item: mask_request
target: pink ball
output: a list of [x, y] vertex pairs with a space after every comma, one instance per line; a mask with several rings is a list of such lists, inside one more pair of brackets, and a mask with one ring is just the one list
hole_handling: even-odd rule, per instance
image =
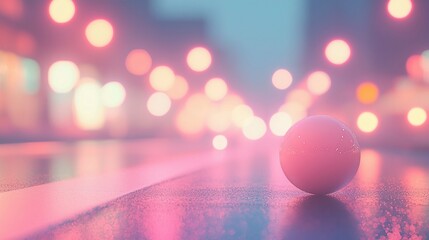
[[360, 148], [355, 135], [345, 124], [329, 116], [311, 116], [300, 121], [290, 128], [284, 137], [280, 152], [280, 160], [283, 171], [291, 183], [303, 191], [314, 194], [326, 194], [334, 192], [345, 186], [352, 180], [356, 173], [360, 163]]

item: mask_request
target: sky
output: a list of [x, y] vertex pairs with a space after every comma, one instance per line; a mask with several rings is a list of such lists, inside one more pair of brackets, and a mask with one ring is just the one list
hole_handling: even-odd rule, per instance
[[271, 78], [274, 71], [279, 68], [286, 68], [293, 73], [301, 72], [300, 66], [303, 50], [306, 1], [296, 0], [285, 1], [279, 0], [264, 1], [250, 0], [220, 0], [216, 1], [202, 0], [157, 0], [152, 2], [154, 12], [158, 17], [171, 20], [180, 19], [203, 19], [207, 21], [207, 32], [211, 43], [229, 54], [234, 61], [236, 71], [235, 75], [237, 79], [228, 79], [233, 85], [243, 87], [248, 97], [259, 93], [272, 91]]

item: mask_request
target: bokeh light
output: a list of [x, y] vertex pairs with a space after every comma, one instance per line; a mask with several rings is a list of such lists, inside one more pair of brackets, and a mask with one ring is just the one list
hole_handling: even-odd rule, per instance
[[247, 119], [253, 116], [253, 112], [252, 108], [247, 105], [243, 104], [241, 104], [237, 106], [232, 110], [231, 118], [234, 125], [240, 128], [242, 128], [244, 124]]
[[89, 23], [87, 27], [86, 26], [85, 34], [87, 39], [90, 43], [92, 45], [96, 47], [104, 47], [108, 45], [111, 41], [113, 37], [113, 33], [114, 34], [112, 25], [106, 20], [102, 19], [98, 19]]
[[85, 78], [80, 81], [82, 82], [76, 89], [74, 97], [74, 103], [75, 117], [76, 123], [78, 127], [84, 130], [96, 130], [100, 129], [104, 126], [105, 120], [105, 114], [100, 95], [101, 93], [101, 88], [99, 84], [96, 80], [89, 78]]
[[213, 137], [212, 142], [213, 147], [217, 150], [224, 150], [228, 145], [228, 139], [223, 135], [220, 134]]
[[58, 23], [64, 23], [68, 22], [72, 19], [75, 14], [75, 5], [73, 1], [71, 0], [52, 0], [50, 4], [49, 5], [49, 14], [53, 21], [57, 22]]
[[279, 110], [279, 111], [283, 111], [287, 113], [288, 113], [291, 118], [293, 123], [294, 123], [306, 117], [307, 115], [307, 107], [301, 104], [302, 103], [295, 102], [291, 101], [293, 102], [287, 102], [280, 107]]
[[409, 76], [414, 80], [421, 80], [424, 76], [424, 69], [426, 61], [424, 57], [419, 55], [412, 55], [407, 59], [406, 64], [406, 69]]
[[228, 87], [224, 80], [220, 78], [212, 78], [214, 79], [210, 79], [205, 85], [205, 89], [204, 87], [205, 93], [208, 98], [214, 101], [218, 101], [224, 98], [228, 91]]
[[104, 106], [109, 107], [117, 107], [121, 105], [124, 101], [126, 96], [126, 92], [125, 89], [121, 83], [117, 82], [109, 82], [102, 87], [101, 92], [102, 101]]
[[212, 131], [218, 133], [224, 132], [225, 131], [230, 127], [231, 123], [231, 110], [229, 105], [226, 100], [228, 99], [224, 99], [220, 105], [217, 104], [212, 107], [207, 117], [207, 121], [206, 123], [208, 128]]
[[152, 70], [149, 77], [149, 81], [152, 88], [158, 91], [167, 91], [173, 87], [176, 77], [172, 69], [166, 66], [158, 66]]
[[151, 114], [155, 116], [162, 116], [166, 115], [169, 111], [171, 107], [171, 101], [169, 97], [165, 93], [161, 92], [155, 92], [149, 97], [146, 105], [149, 112]]
[[175, 80], [172, 87], [168, 90], [166, 92], [169, 97], [174, 100], [178, 100], [183, 98], [187, 93], [189, 89], [189, 87], [188, 83], [184, 77], [180, 76], [176, 76]]
[[182, 134], [186, 136], [196, 136], [201, 133], [203, 132], [205, 125], [205, 118], [189, 109], [182, 109], [178, 114], [176, 117], [175, 122], [176, 127], [178, 131]]
[[345, 63], [350, 57], [351, 53], [351, 50], [349, 45], [346, 41], [339, 39], [337, 39], [330, 42], [325, 49], [325, 55], [329, 62], [330, 62], [336, 65], [340, 65]]
[[285, 69], [279, 69], [275, 71], [272, 76], [272, 83], [274, 87], [280, 90], [282, 90], [286, 89], [292, 84], [293, 78], [290, 72]]
[[363, 132], [368, 133], [372, 132], [377, 128], [378, 124], [378, 119], [376, 115], [374, 113], [370, 112], [363, 112], [358, 116], [357, 123], [358, 128]]
[[410, 124], [414, 126], [420, 126], [424, 124], [426, 122], [427, 118], [427, 113], [423, 108], [417, 107], [413, 107], [408, 111], [407, 118]]
[[307, 84], [308, 90], [312, 93], [316, 95], [321, 95], [327, 92], [330, 88], [331, 84], [331, 80], [328, 74], [322, 71], [315, 71], [308, 76], [307, 80]]
[[265, 123], [264, 120], [256, 116], [252, 116], [246, 120], [243, 126], [242, 131], [244, 135], [247, 139], [253, 140], [257, 140], [261, 138], [265, 135], [267, 128]]
[[308, 107], [312, 104], [313, 100], [313, 98], [310, 93], [307, 90], [299, 88], [291, 91], [287, 96], [287, 101], [297, 103], [307, 108]]
[[128, 71], [132, 74], [139, 76], [146, 74], [150, 69], [152, 65], [152, 59], [150, 55], [146, 50], [142, 49], [135, 49], [131, 51], [130, 51], [126, 58], [126, 60], [125, 64]]
[[211, 102], [209, 98], [205, 95], [201, 93], [194, 93], [186, 100], [184, 108], [181, 109], [177, 115], [175, 120], [175, 124], [177, 128], [180, 133], [186, 136], [197, 136], [205, 130], [206, 122], [207, 117], [211, 110]]
[[187, 59], [187, 63], [188, 65], [193, 71], [200, 72], [207, 70], [210, 66], [212, 61], [212, 58], [210, 53], [206, 48], [202, 47], [196, 47], [192, 49], [188, 52]]
[[356, 91], [356, 95], [359, 102], [366, 104], [374, 103], [377, 99], [379, 94], [378, 86], [371, 82], [362, 82], [358, 87]]
[[387, 10], [389, 14], [393, 17], [397, 19], [402, 19], [408, 16], [410, 13], [413, 7], [412, 1], [410, 0], [389, 0], [389, 1], [387, 5]]
[[48, 71], [48, 79], [49, 85], [54, 92], [59, 93], [66, 93], [71, 91], [76, 84], [80, 76], [79, 70], [75, 63], [68, 61], [57, 61], [51, 65]]
[[292, 125], [292, 119], [288, 113], [284, 112], [278, 112], [274, 114], [273, 114], [269, 122], [269, 126], [272, 133], [277, 136], [284, 136], [288, 130]]

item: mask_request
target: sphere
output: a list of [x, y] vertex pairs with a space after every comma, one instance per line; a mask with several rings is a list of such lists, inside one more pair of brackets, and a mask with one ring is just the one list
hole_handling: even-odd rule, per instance
[[319, 195], [328, 194], [336, 191], [347, 185], [353, 178], [356, 173], [360, 163], [360, 148], [355, 135], [345, 124], [331, 117], [322, 115], [308, 117], [298, 122], [293, 126], [289, 130], [285, 135], [280, 152], [280, 161], [282, 169], [289, 181], [298, 188], [306, 192]]

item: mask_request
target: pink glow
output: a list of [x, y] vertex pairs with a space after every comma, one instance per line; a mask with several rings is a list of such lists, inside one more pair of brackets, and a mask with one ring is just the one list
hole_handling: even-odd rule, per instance
[[148, 164], [115, 172], [103, 174], [96, 176], [90, 176], [51, 183], [3, 193], [0, 196], [0, 210], [3, 218], [8, 220], [0, 222], [0, 237], [8, 239], [22, 237], [54, 224], [57, 224], [63, 221], [123, 195], [178, 176], [184, 175], [219, 162], [219, 158], [211, 152], [204, 152], [191, 155], [177, 156], [170, 160], [164, 161], [148, 160], [152, 164]]
[[340, 189], [349, 183], [353, 178], [359, 166], [360, 160], [360, 149], [356, 138], [350, 129], [342, 123], [337, 120], [327, 116], [312, 116], [304, 119], [297, 123], [286, 133], [280, 153], [280, 158], [282, 169], [289, 180], [297, 187], [304, 191], [315, 194], [326, 194], [334, 192]]

